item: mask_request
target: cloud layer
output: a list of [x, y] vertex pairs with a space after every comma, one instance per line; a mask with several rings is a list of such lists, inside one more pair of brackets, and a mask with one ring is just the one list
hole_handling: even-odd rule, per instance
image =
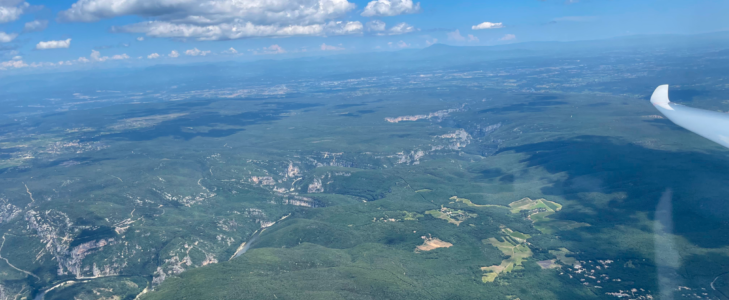
[[236, 39], [254, 37], [276, 37], [306, 35], [314, 35], [319, 36], [361, 33], [363, 25], [359, 22], [345, 22], [336, 20], [355, 8], [354, 4], [344, 0], [294, 0], [290, 1], [270, 0], [208, 0], [203, 2], [196, 0], [79, 0], [69, 9], [59, 13], [58, 21], [71, 22], [92, 22], [122, 16], [133, 15], [149, 19], [150, 21], [112, 28], [117, 32], [125, 32], [142, 33], [152, 37], [189, 38], [201, 40], [213, 40]]
[[421, 10], [420, 3], [415, 3], [411, 0], [376, 0], [368, 3], [361, 15], [365, 17], [378, 17], [395, 16], [403, 14], [410, 14], [419, 13]]

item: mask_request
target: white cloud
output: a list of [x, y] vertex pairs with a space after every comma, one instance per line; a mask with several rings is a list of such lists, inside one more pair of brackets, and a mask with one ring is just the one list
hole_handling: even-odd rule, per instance
[[175, 50], [172, 50], [170, 54], [167, 55], [172, 58], [176, 58], [179, 57], [179, 52]]
[[507, 34], [498, 40], [503, 41], [515, 40], [516, 38], [517, 37], [513, 34]]
[[195, 48], [193, 49], [192, 49], [185, 51], [185, 54], [189, 56], [206, 56], [206, 55], [211, 53], [211, 51], [202, 51], [196, 48]]
[[491, 29], [503, 28], [504, 27], [502, 23], [501, 22], [497, 23], [488, 22], [484, 22], [477, 25], [472, 26], [472, 30], [476, 30]]
[[379, 20], [373, 20], [366, 23], [367, 31], [371, 32], [375, 32], [376, 35], [398, 35], [420, 30], [415, 28], [415, 27], [403, 22], [397, 24], [393, 26], [389, 29], [386, 29], [386, 23]]
[[368, 31], [372, 31], [376, 32], [385, 31], [386, 27], [386, 23], [382, 21], [378, 20], [372, 20], [368, 22], [367, 21], [366, 26]]
[[13, 41], [17, 36], [17, 34], [11, 33], [9, 34], [4, 32], [0, 32], [0, 43], [5, 43]]
[[146, 57], [149, 59], [156, 59], [160, 57], [161, 56], [157, 53], [153, 53], [149, 55]]
[[36, 20], [29, 22], [25, 23], [23, 32], [35, 32], [42, 31], [46, 29], [48, 25], [48, 21], [46, 20]]
[[123, 60], [131, 58], [126, 54], [122, 54], [120, 55], [115, 55], [110, 58], [113, 60]]
[[140, 42], [144, 41], [144, 37], [137, 37], [136, 40]]
[[400, 41], [396, 43], [390, 42], [388, 42], [388, 45], [393, 48], [409, 48], [411, 45], [401, 40]]
[[276, 44], [275, 44], [268, 47], [265, 47], [261, 50], [263, 51], [254, 51], [254, 54], [281, 54], [286, 53], [286, 50]]
[[15, 56], [11, 59], [14, 60], [22, 60], [22, 56]]
[[0, 70], [13, 69], [28, 67], [26, 63], [21, 60], [12, 60], [8, 61], [0, 62]]
[[438, 39], [436, 38], [432, 38], [434, 39], [426, 40], [425, 42], [427, 46], [430, 46], [437, 43], [438, 41]]
[[448, 40], [459, 42], [479, 42], [479, 38], [471, 34], [468, 34], [467, 37], [462, 36], [459, 30], [455, 30], [454, 32], [447, 32]]
[[398, 35], [407, 33], [412, 32], [416, 30], [415, 27], [403, 22], [396, 25], [390, 28], [388, 32], [389, 35]]
[[34, 62], [30, 64], [30, 67], [35, 68], [43, 67], [47, 67], [56, 66], [56, 64], [51, 62]]
[[[90, 57], [92, 61], [104, 61], [108, 60], [108, 56], [106, 56], [102, 57], [99, 51], [95, 50], [92, 50]], [[79, 60], [81, 60], [80, 58]]]
[[239, 52], [235, 49], [232, 47], [227, 50], [221, 52], [221, 53], [226, 54], [238, 54]]
[[250, 22], [244, 23], [237, 22], [212, 25], [178, 24], [168, 22], [156, 21], [150, 21], [119, 27], [113, 27], [111, 31], [118, 32], [142, 33], [152, 37], [179, 38], [193, 38], [202, 41], [225, 40], [259, 37], [275, 37], [310, 36], [343, 35], [361, 33], [363, 26], [359, 21], [349, 22], [337, 21], [333, 21], [323, 24], [295, 25], [283, 26], [275, 24], [269, 25], [256, 25]]
[[324, 43], [319, 48], [323, 51], [338, 51], [345, 50], [345, 48], [341, 47], [334, 46], [332, 45], [328, 45]]
[[64, 40], [40, 42], [36, 45], [36, 49], [41, 50], [51, 49], [66, 48], [70, 48], [71, 38]]
[[291, 1], [269, 0], [208, 0], [204, 1], [196, 0], [78, 0], [70, 9], [59, 12], [59, 20], [71, 22], [94, 22], [100, 20], [129, 15], [150, 19], [150, 21], [112, 28], [118, 32], [143, 33], [150, 37], [191, 38], [201, 40], [219, 40], [258, 37], [278, 37], [302, 35], [352, 34], [361, 32], [362, 26], [361, 22], [344, 22], [336, 20], [355, 8], [355, 4], [351, 3], [346, 0], [299, 0]]
[[398, 16], [396, 15], [419, 13], [421, 10], [419, 2], [414, 4], [412, 0], [376, 0], [368, 3], [361, 15], [367, 17]]
[[104, 62], [111, 59], [112, 60], [125, 60], [130, 58], [127, 54], [123, 54], [115, 55], [111, 57], [105, 56], [101, 56], [100, 52], [96, 50], [92, 50], [92, 52], [89, 57], [88, 59], [84, 57], [81, 57], [76, 61], [84, 63], [93, 62]]
[[25, 2], [21, 0], [0, 0], [0, 23], [6, 23], [11, 22], [16, 20], [30, 7], [29, 3]]
[[448, 32], [447, 35], [449, 40], [456, 41], [464, 41], [467, 39], [461, 35], [459, 30], [455, 30], [454, 32]]
[[193, 0], [78, 0], [71, 8], [59, 13], [59, 20], [70, 22], [92, 22], [127, 15], [135, 15], [180, 24], [218, 24], [230, 22], [237, 20], [243, 20], [259, 24], [293, 24], [320, 23], [343, 16], [356, 6], [346, 0], [299, 0], [295, 1], [259, 0], [242, 1], [238, 0], [209, 0], [205, 1]]

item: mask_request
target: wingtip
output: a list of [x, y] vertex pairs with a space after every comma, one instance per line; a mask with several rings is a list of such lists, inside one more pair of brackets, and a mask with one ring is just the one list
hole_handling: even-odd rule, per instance
[[659, 106], [666, 109], [672, 110], [672, 109], [669, 105], [670, 101], [668, 95], [669, 86], [668, 84], [664, 84], [657, 87], [651, 97], [651, 103], [655, 106]]

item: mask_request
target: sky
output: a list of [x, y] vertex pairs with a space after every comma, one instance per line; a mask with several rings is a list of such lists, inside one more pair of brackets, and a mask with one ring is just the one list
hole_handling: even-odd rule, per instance
[[0, 0], [0, 74], [28, 70], [66, 70], [179, 63], [280, 58], [310, 55], [325, 55], [424, 48], [436, 43], [460, 46], [484, 46], [534, 41], [566, 41], [599, 39], [640, 34], [692, 34], [729, 30], [729, 1], [711, 0], [508, 0], [492, 1], [432, 0], [87, 0]]

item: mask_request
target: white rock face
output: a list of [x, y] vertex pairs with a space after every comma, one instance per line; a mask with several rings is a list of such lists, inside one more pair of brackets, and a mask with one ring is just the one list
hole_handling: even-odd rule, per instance
[[320, 193], [324, 192], [324, 191], [321, 180], [319, 178], [315, 178], [313, 182], [308, 186], [308, 193]]

